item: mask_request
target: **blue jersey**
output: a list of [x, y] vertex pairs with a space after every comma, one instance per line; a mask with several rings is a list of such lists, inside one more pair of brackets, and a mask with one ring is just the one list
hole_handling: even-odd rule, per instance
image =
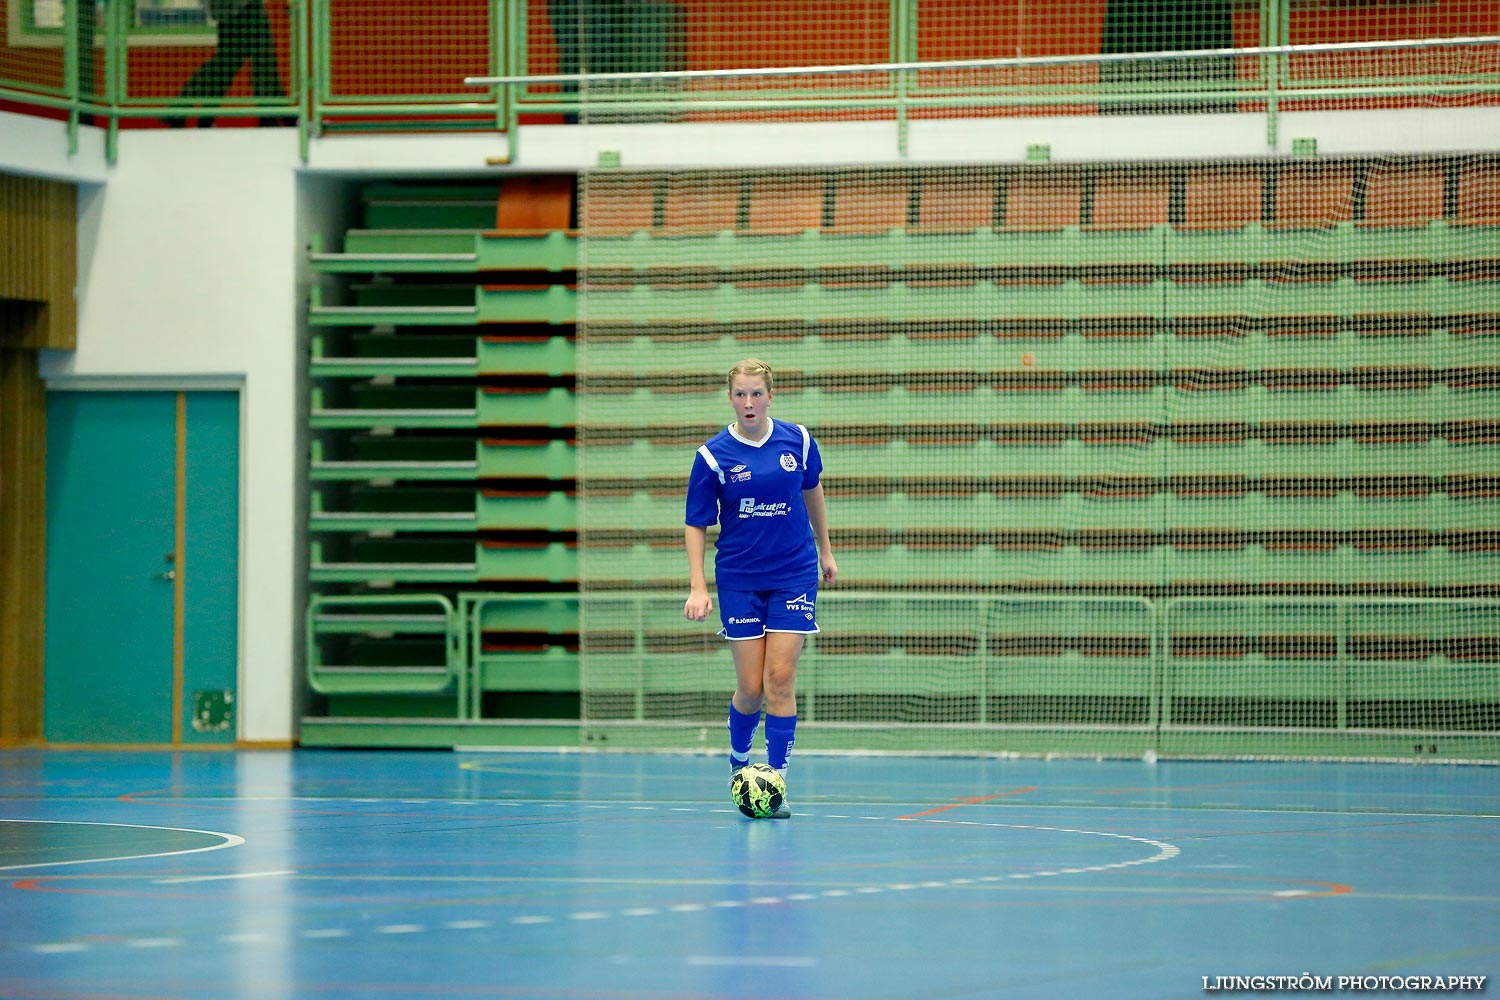
[[769, 590], [817, 585], [819, 567], [818, 554], [802, 492], [819, 486], [822, 464], [816, 443], [802, 425], [772, 421], [769, 433], [758, 442], [747, 441], [730, 425], [697, 450], [687, 490], [685, 524], [702, 528], [718, 522], [715, 569], [718, 587], [737, 590]]

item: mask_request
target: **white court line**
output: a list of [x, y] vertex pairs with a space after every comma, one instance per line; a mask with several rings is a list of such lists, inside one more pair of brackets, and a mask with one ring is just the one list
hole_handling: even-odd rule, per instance
[[770, 967], [803, 968], [813, 967], [816, 963], [815, 958], [804, 956], [765, 956], [743, 955], [695, 955], [684, 958], [686, 965], [708, 967]]
[[271, 941], [271, 936], [265, 932], [239, 932], [221, 935], [219, 939], [222, 943], [231, 944], [253, 944]]
[[0, 825], [7, 823], [46, 823], [66, 825], [80, 825], [114, 827], [192, 833], [223, 838], [224, 843], [189, 849], [113, 857], [89, 858], [65, 861], [39, 862], [28, 864], [0, 866], [0, 872], [34, 868], [176, 856], [240, 846], [245, 843], [245, 839], [236, 835], [212, 831], [137, 824], [51, 820], [5, 819], [0, 821]]
[[[1104, 831], [1037, 825], [930, 818], [909, 821], [973, 829], [1018, 830], [1102, 838], [1118, 843], [1131, 843], [1153, 848], [1156, 853], [1118, 862], [1026, 872], [1020, 871], [952, 879], [892, 883], [888, 885], [868, 884], [743, 899], [722, 899], [611, 910], [581, 910], [555, 915], [531, 913], [512, 916], [506, 921], [510, 926], [557, 925], [566, 922], [590, 922], [614, 918], [699, 913], [711, 910], [854, 898], [887, 892], [936, 889], [1118, 870], [1177, 858], [1181, 852], [1176, 845], [1148, 838]], [[813, 960], [800, 957], [699, 955], [683, 959], [690, 964], [746, 967], [812, 964]], [[296, 869], [200, 876], [186, 876], [156, 880], [160, 884], [255, 878], [298, 876]], [[390, 924], [370, 929], [381, 936], [421, 934], [430, 929], [420, 924]], [[133, 948], [165, 948], [182, 946], [182, 939], [144, 938], [128, 943]], [[341, 928], [318, 928], [303, 932], [303, 938], [356, 936]], [[451, 930], [493, 927], [491, 920], [451, 920], [444, 926]], [[224, 943], [265, 942], [267, 934], [222, 935]], [[73, 943], [51, 943], [32, 947], [37, 953], [72, 951]], [[243, 839], [225, 834], [210, 834], [226, 838], [226, 845], [244, 843]], [[1274, 895], [1292, 898], [1304, 894], [1302, 890], [1284, 890]], [[868, 817], [847, 815], [844, 820], [864, 822]], [[531, 881], [527, 879], [507, 879], [503, 881]], [[590, 882], [602, 880], [562, 880]]]
[[125, 941], [127, 947], [143, 949], [156, 948], [167, 948], [180, 947], [186, 944], [182, 938], [163, 937], [159, 938], [144, 938]]
[[89, 945], [81, 942], [62, 942], [41, 944], [31, 946], [29, 950], [39, 954], [61, 954], [79, 952], [88, 950]]
[[219, 875], [180, 877], [154, 880], [154, 884], [164, 885], [258, 878], [263, 878], [296, 875], [295, 869], [282, 871], [253, 872]]
[[[1209, 807], [1216, 810], [1231, 807], [1242, 813], [1281, 815], [1288, 813], [1341, 817], [1355, 816], [1478, 819], [1500, 819], [1500, 812], [1412, 811], [1381, 807], [1352, 807], [1338, 810], [1299, 806], [1290, 802], [1286, 808], [1245, 805], [1241, 803], [1199, 803], [1166, 807], [1174, 811], [1192, 811]], [[450, 802], [444, 798], [421, 799], [349, 798], [336, 796], [264, 795], [260, 796], [236, 796], [234, 801], [281, 803], [339, 803], [384, 804], [399, 802], [427, 804]], [[1083, 807], [1104, 810], [1135, 806], [1143, 806], [1155, 810], [1163, 808], [1159, 802], [1144, 800], [1104, 803], [1097, 799], [1062, 799], [1052, 802], [1028, 802], [1025, 808], [1043, 810]], [[534, 798], [465, 800], [496, 807], [513, 808], [528, 806], [562, 807], [565, 803]], [[849, 814], [798, 812], [800, 818], [851, 819]], [[702, 812], [702, 808], [672, 807], [673, 812]], [[831, 800], [822, 803], [824, 807], [857, 804]], [[739, 815], [736, 809], [711, 809], [710, 812]], [[0, 820], [4, 822], [71, 822], [50, 820]], [[611, 799], [606, 808], [618, 808], [621, 802]], [[857, 752], [863, 756], [882, 756], [878, 753]], [[980, 821], [962, 821], [972, 825], [985, 825]], [[480, 769], [466, 763], [461, 769]], [[589, 800], [573, 800], [580, 805]], [[806, 751], [810, 755], [817, 755], [817, 751]], [[870, 803], [857, 803], [867, 808]]]

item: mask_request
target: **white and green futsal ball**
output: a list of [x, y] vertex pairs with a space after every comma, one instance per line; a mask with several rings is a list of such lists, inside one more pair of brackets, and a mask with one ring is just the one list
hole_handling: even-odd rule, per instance
[[734, 772], [731, 782], [731, 793], [733, 801], [741, 813], [751, 818], [768, 818], [784, 803], [786, 789], [784, 779], [778, 771], [764, 763], [753, 763]]

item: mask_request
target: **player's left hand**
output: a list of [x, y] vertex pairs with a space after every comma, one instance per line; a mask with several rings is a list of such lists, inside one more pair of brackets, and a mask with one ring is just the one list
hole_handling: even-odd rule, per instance
[[712, 601], [707, 591], [692, 591], [684, 606], [684, 616], [688, 619], [694, 621], [705, 621], [712, 608]]

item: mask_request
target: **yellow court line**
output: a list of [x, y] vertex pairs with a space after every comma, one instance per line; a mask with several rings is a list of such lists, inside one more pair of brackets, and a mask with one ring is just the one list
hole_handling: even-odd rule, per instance
[[174, 518], [174, 557], [172, 567], [174, 575], [173, 634], [172, 743], [175, 748], [182, 744], [183, 731], [182, 727], [185, 667], [184, 662], [185, 583], [186, 449], [186, 393], [179, 391], [176, 395], [175, 513]]

